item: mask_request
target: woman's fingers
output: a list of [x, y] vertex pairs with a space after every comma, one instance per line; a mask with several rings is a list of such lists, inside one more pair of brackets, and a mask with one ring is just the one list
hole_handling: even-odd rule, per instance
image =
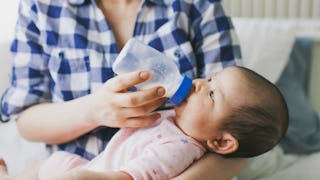
[[143, 106], [135, 107], [129, 107], [119, 108], [113, 109], [113, 111], [102, 115], [101, 120], [102, 118], [102, 124], [111, 127], [120, 127], [118, 128], [127, 127], [140, 127], [149, 125], [159, 118], [158, 113], [156, 113], [152, 112], [160, 106], [165, 102], [165, 98], [163, 98], [156, 101], [150, 103]]
[[161, 117], [160, 113], [154, 113], [147, 115], [138, 117], [134, 117], [130, 118], [127, 119], [125, 125], [126, 123], [126, 127], [130, 127], [134, 128], [139, 127], [143, 127], [151, 125], [158, 119]]
[[119, 92], [127, 89], [133, 86], [143, 82], [149, 79], [154, 74], [150, 71], [136, 71], [134, 72], [133, 72], [117, 76], [109, 80], [105, 83], [105, 85], [107, 89], [115, 92]]
[[97, 92], [91, 95], [87, 104], [90, 107], [87, 114], [90, 119], [91, 123], [95, 123], [97, 126], [120, 127], [139, 127], [152, 124], [159, 116], [150, 113], [159, 107], [164, 103], [165, 99], [163, 96], [165, 95], [165, 89], [162, 87], [156, 87], [149, 89], [133, 92], [127, 91], [128, 88], [147, 80], [152, 77], [152, 72], [148, 71], [137, 71], [130, 73], [120, 75], [108, 80]]
[[135, 107], [142, 106], [151, 102], [157, 101], [158, 99], [162, 98], [165, 94], [165, 89], [162, 87], [156, 87], [149, 89], [140, 91], [117, 94], [117, 97], [115, 103], [116, 104], [119, 106], [124, 107]]
[[162, 105], [165, 101], [165, 98], [163, 98], [156, 101], [153, 101], [149, 103], [145, 104], [141, 106], [129, 108], [122, 108], [122, 113], [124, 113], [128, 118], [133, 117], [144, 116], [152, 112]]

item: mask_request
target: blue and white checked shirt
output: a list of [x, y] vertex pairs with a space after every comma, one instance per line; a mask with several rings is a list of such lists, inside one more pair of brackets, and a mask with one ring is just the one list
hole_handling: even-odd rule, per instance
[[[112, 64], [119, 53], [113, 33], [102, 12], [98, 7], [95, 0], [21, 0], [19, 8], [19, 18], [17, 22], [15, 37], [11, 47], [13, 55], [13, 68], [11, 85], [3, 96], [1, 103], [1, 118], [3, 122], [14, 118], [22, 111], [32, 105], [43, 102], [61, 102], [71, 100], [95, 92], [104, 82], [113, 77]], [[221, 5], [221, 0], [144, 0], [139, 10], [134, 29], [133, 37], [137, 38], [164, 53], [178, 64], [180, 72], [192, 78], [206, 77], [226, 67], [240, 63], [240, 50], [230, 18], [226, 16]], [[117, 129], [102, 127], [89, 133], [72, 142], [52, 147], [78, 154], [90, 160], [105, 148], [104, 147]]]

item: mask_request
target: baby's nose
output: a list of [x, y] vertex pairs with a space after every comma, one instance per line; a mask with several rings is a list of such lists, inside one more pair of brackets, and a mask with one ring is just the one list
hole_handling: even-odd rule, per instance
[[194, 90], [194, 92], [196, 92], [200, 91], [206, 81], [207, 80], [200, 79], [197, 79], [193, 80], [192, 86]]

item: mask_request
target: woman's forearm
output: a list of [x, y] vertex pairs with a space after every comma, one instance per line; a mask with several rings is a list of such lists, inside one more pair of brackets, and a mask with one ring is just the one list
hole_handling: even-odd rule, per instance
[[119, 75], [109, 80], [101, 86], [99, 90], [92, 94], [81, 97], [67, 102], [35, 105], [27, 109], [18, 117], [17, 122], [18, 128], [21, 134], [29, 140], [45, 142], [51, 144], [63, 143], [74, 139], [99, 126], [116, 127], [141, 127], [150, 125], [160, 117], [160, 113], [151, 113], [156, 109], [165, 101], [164, 95], [166, 91], [161, 87], [156, 87], [140, 91], [133, 92], [127, 91], [128, 88], [145, 81], [151, 77], [152, 73], [145, 71], [137, 71], [135, 72]]
[[239, 172], [243, 167], [247, 161], [246, 159], [226, 159], [216, 154], [210, 153], [206, 153], [204, 157], [202, 157], [199, 161], [195, 162], [192, 166], [187, 169], [181, 174], [173, 179], [176, 180], [191, 180], [195, 179], [208, 180], [229, 180]]
[[40, 104], [32, 106], [24, 111], [17, 119], [17, 126], [20, 133], [23, 137], [32, 141], [39, 141], [51, 144], [57, 144], [67, 142], [76, 138], [95, 128], [96, 126], [90, 119], [88, 111], [90, 106], [88, 102], [90, 98], [89, 95], [71, 101], [60, 103], [48, 103]]

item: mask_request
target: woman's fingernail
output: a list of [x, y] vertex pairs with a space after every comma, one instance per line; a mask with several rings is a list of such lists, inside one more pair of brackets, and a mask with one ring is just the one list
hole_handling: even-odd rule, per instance
[[146, 71], [142, 71], [142, 73], [141, 71], [139, 75], [141, 79], [148, 79], [149, 75], [150, 74]]
[[162, 97], [165, 93], [165, 89], [161, 87], [157, 89], [157, 92], [158, 96]]

